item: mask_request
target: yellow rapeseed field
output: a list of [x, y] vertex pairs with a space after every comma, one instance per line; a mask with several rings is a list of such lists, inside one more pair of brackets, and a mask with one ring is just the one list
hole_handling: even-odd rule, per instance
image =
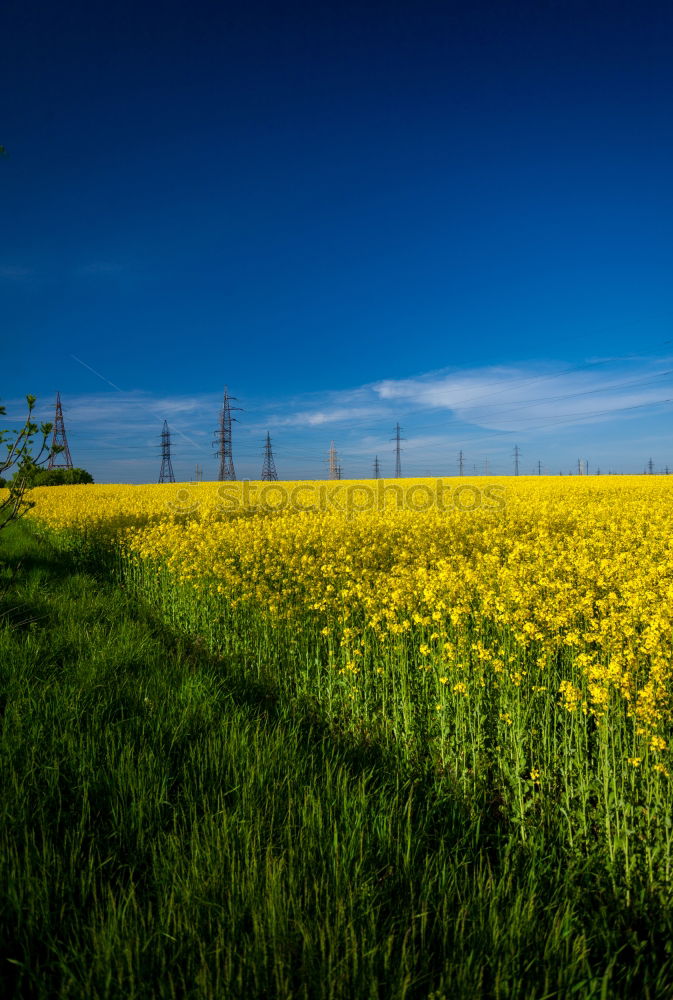
[[369, 741], [382, 742], [412, 760], [428, 758], [436, 769], [464, 785], [500, 784], [510, 817], [524, 828], [542, 796], [567, 819], [569, 843], [592, 842], [600, 829], [612, 859], [623, 856], [624, 871], [637, 864], [666, 866], [665, 880], [673, 879], [673, 857], [666, 819], [673, 804], [669, 743], [673, 729], [673, 478], [641, 476], [268, 483], [232, 483], [44, 488], [33, 491], [32, 519], [61, 546], [114, 560], [121, 581], [158, 609], [172, 624], [204, 639], [211, 649], [293, 698], [305, 698], [333, 724]]
[[[376, 481], [325, 483], [245, 483], [45, 488], [36, 491], [34, 516], [50, 528], [88, 537], [117, 537], [128, 560], [164, 564], [173, 576], [231, 609], [245, 603], [267, 617], [302, 627], [310, 620], [344, 652], [339, 667], [358, 677], [368, 642], [379, 650], [404, 638], [404, 648], [436, 677], [438, 697], [449, 688], [464, 697], [490, 679], [502, 686], [559, 699], [566, 711], [601, 716], [622, 707], [652, 748], [664, 749], [662, 732], [671, 719], [671, 668], [673, 604], [673, 541], [671, 530], [673, 479], [640, 476]], [[550, 668], [562, 661], [569, 673], [550, 689]]]

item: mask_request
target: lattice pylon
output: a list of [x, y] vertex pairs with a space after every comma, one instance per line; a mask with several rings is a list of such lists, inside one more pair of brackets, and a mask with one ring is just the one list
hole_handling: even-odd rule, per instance
[[401, 478], [402, 474], [401, 469], [401, 442], [403, 439], [401, 436], [401, 428], [398, 422], [395, 426], [395, 437], [391, 440], [395, 441], [395, 478]]
[[[69, 469], [73, 469], [73, 464], [67, 440], [61, 403], [60, 392], [57, 392], [55, 410], [55, 415], [51, 448], [48, 465], [48, 469], [64, 468]], [[55, 446], [60, 449], [55, 455], [54, 451]]]
[[237, 420], [231, 416], [232, 410], [239, 410], [240, 408], [231, 406], [231, 400], [235, 401], [235, 397], [229, 397], [227, 386], [225, 387], [218, 429], [215, 433], [214, 445], [218, 445], [216, 454], [220, 460], [218, 480], [223, 481], [233, 481], [237, 478], [234, 466], [232, 440], [232, 422]]
[[175, 479], [172, 466], [171, 453], [171, 438], [169, 428], [166, 420], [164, 420], [163, 428], [161, 434], [162, 462], [158, 483], [174, 483]]
[[267, 432], [264, 455], [264, 459], [261, 478], [262, 481], [278, 481], [278, 476], [273, 455], [270, 436], [269, 432]]
[[335, 445], [333, 440], [330, 445], [328, 461], [329, 469], [328, 477], [331, 481], [340, 478], [339, 471], [339, 465]]

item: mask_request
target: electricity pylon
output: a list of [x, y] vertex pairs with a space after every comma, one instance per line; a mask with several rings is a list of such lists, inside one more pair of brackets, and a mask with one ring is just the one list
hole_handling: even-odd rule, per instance
[[331, 480], [335, 480], [340, 478], [340, 467], [338, 463], [337, 454], [334, 442], [333, 440], [330, 445], [328, 461], [329, 469], [328, 478]]
[[401, 437], [401, 428], [398, 422], [395, 426], [395, 435], [393, 439], [396, 443], [395, 448], [395, 478], [401, 478], [402, 474], [401, 469], [401, 447], [400, 443], [403, 439]]
[[171, 455], [171, 438], [169, 428], [166, 420], [164, 420], [163, 428], [161, 434], [162, 462], [158, 483], [174, 483], [175, 479], [172, 466]]
[[[48, 465], [48, 469], [62, 468], [73, 469], [73, 464], [67, 440], [60, 396], [60, 391], [56, 394], [55, 415], [51, 449]], [[54, 448], [59, 448], [58, 452], [54, 454]]]
[[234, 397], [229, 397], [227, 387], [225, 387], [222, 406], [218, 428], [215, 433], [215, 439], [213, 443], [213, 447], [217, 446], [216, 456], [220, 459], [219, 473], [218, 477], [219, 481], [228, 481], [237, 480], [233, 461], [232, 436], [232, 422], [237, 420], [231, 416], [232, 410], [240, 410], [240, 408], [231, 406], [231, 400], [236, 401]]
[[269, 432], [267, 432], [264, 455], [264, 459], [261, 477], [261, 481], [277, 481], [278, 477], [272, 450], [271, 441]]

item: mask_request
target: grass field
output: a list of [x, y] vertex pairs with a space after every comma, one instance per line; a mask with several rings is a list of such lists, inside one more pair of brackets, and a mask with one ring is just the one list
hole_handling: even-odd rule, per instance
[[479, 505], [417, 490], [414, 503], [366, 493], [367, 483], [330, 500], [325, 492], [243, 494], [245, 483], [216, 487], [77, 487], [36, 491], [36, 517], [4, 532], [0, 541], [0, 662], [2, 666], [2, 976], [7, 996], [46, 997], [549, 998], [673, 996], [672, 836], [669, 764], [673, 574], [670, 535], [672, 489], [659, 477], [515, 486], [505, 494], [478, 492]]

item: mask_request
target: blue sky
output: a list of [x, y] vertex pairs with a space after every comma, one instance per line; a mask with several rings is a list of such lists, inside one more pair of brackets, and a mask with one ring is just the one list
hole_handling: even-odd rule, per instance
[[337, 445], [345, 476], [368, 476], [376, 453], [387, 476], [393, 473], [392, 427], [404, 427], [404, 474], [455, 474], [460, 448], [468, 471], [510, 474], [517, 444], [523, 470], [568, 471], [580, 457], [604, 471], [641, 472], [650, 456], [659, 470], [672, 465], [671, 404], [673, 397], [673, 8], [670, 4], [582, 2], [350, 3], [94, 2], [5, 1], [0, 11], [0, 140], [10, 155], [0, 162], [0, 314], [3, 330], [0, 396], [14, 418], [26, 391], [37, 394], [46, 415], [60, 389], [73, 459], [101, 481], [154, 481], [159, 473], [158, 436], [165, 417], [174, 433], [174, 466], [179, 478], [190, 479], [197, 461], [213, 479], [218, 466], [210, 447], [224, 385], [240, 400], [234, 455], [239, 478], [260, 475], [264, 435], [270, 430], [280, 476], [322, 478], [330, 440]]

